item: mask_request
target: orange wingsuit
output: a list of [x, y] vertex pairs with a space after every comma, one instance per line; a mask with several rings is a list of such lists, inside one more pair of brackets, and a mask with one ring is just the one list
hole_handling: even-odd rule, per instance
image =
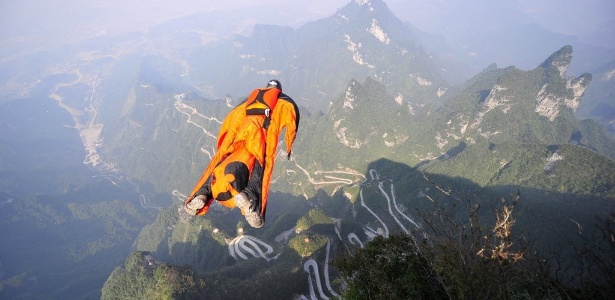
[[[264, 220], [267, 204], [268, 193], [278, 145], [279, 135], [285, 127], [286, 152], [290, 158], [293, 143], [295, 139], [299, 122], [299, 110], [293, 100], [281, 91], [281, 84], [276, 80], [271, 80], [266, 88], [255, 89], [246, 100], [233, 109], [224, 120], [219, 132], [217, 142], [217, 151], [190, 194], [186, 203], [199, 194], [206, 194], [205, 206], [197, 211], [196, 215], [204, 215], [208, 210], [214, 199], [224, 206], [231, 208], [236, 207], [235, 201], [228, 201], [244, 190], [252, 197], [258, 204], [260, 215]], [[255, 189], [250, 194], [246, 191], [250, 188]]]

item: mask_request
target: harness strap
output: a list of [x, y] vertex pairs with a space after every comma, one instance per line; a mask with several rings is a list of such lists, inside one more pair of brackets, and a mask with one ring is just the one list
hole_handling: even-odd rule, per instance
[[[258, 89], [254, 90], [250, 97], [250, 102], [247, 106], [246, 115], [264, 115], [265, 117], [262, 127], [267, 130], [271, 121], [270, 114], [271, 116], [271, 111], [275, 106], [277, 102], [278, 97], [281, 92], [277, 89], [271, 88], [266, 89]], [[260, 106], [262, 107], [251, 108], [249, 107], [253, 105]], [[266, 108], [262, 108], [263, 105]]]
[[251, 109], [247, 109], [246, 111], [246, 115], [264, 115], [265, 117], [262, 127], [265, 129], [268, 129], [271, 120], [270, 115], [271, 109], [267, 108], [253, 108]]
[[268, 108], [252, 108], [246, 110], [246, 115], [265, 115], [266, 117], [270, 117], [270, 111], [272, 111]]

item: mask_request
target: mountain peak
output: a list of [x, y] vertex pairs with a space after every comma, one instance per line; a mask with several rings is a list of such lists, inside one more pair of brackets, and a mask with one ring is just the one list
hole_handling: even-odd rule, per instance
[[535, 111], [541, 115], [547, 117], [552, 121], [559, 115], [561, 108], [567, 107], [576, 112], [580, 104], [582, 97], [590, 83], [592, 79], [591, 74], [586, 73], [577, 78], [573, 77], [565, 78], [566, 71], [571, 62], [573, 50], [571, 46], [567, 45], [558, 50], [546, 59], [541, 65], [545, 72], [542, 85], [536, 100], [536, 107]]
[[554, 53], [545, 60], [540, 66], [548, 71], [553, 70], [557, 70], [561, 78], [563, 78], [571, 62], [573, 49], [570, 45], [566, 45]]
[[354, 0], [345, 6], [342, 10], [347, 11], [351, 10], [354, 11], [358, 10], [361, 11], [361, 15], [365, 16], [365, 14], [374, 14], [380, 16], [390, 17], [394, 15], [389, 9], [386, 3], [382, 0]]
[[359, 6], [364, 6], [364, 5], [370, 8], [371, 9], [384, 6], [386, 7], [386, 4], [381, 0], [354, 0], [353, 2]]

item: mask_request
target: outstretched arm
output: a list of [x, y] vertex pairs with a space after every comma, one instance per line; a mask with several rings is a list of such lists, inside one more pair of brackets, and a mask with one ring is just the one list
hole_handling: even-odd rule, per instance
[[271, 117], [271, 125], [267, 131], [265, 156], [263, 177], [262, 190], [262, 202], [261, 215], [264, 217], [266, 210], [266, 206], [271, 178], [277, 151], [279, 136], [282, 130], [286, 127], [286, 133], [285, 137], [286, 141], [286, 149], [289, 158], [292, 150], [292, 146], [296, 136], [299, 119], [299, 111], [297, 107], [290, 97], [283, 95], [287, 98], [280, 98], [275, 108]]

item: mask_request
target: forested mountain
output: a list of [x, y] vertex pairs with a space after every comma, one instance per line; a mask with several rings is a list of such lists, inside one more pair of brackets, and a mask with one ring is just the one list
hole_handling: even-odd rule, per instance
[[206, 82], [210, 85], [206, 91], [214, 94], [233, 92], [233, 96], [244, 96], [245, 91], [259, 85], [273, 77], [285, 82], [284, 88], [295, 93], [299, 104], [314, 112], [327, 110], [330, 100], [343, 91], [343, 87], [352, 79], [373, 77], [385, 83], [388, 92], [401, 98], [412, 98], [416, 106], [433, 105], [439, 90], [447, 85], [443, 78], [447, 70], [443, 70], [436, 59], [417, 44], [413, 30], [396, 18], [383, 1], [352, 1], [330, 17], [311, 22], [297, 29], [268, 25], [256, 26], [251, 37], [239, 37], [218, 46], [195, 51], [191, 57], [192, 62], [202, 66], [225, 64], [213, 70], [206, 68], [195, 68], [186, 76], [195, 82]]
[[[579, 242], [579, 227], [586, 236], [599, 236], [599, 223], [615, 209], [615, 141], [600, 122], [576, 118], [586, 96], [596, 82], [608, 91], [608, 65], [601, 74], [568, 75], [575, 48], [563, 44], [530, 70], [493, 64], [457, 84], [448, 83], [451, 73], [462, 74], [464, 63], [428, 50], [421, 43], [426, 37], [395, 17], [383, 0], [350, 1], [330, 17], [293, 28], [258, 24], [251, 35], [209, 40], [202, 30], [175, 30], [199, 25], [196, 20], [165, 24], [148, 31], [121, 36], [99, 38], [2, 62], [0, 161], [0, 204], [2, 216], [0, 294], [9, 298], [50, 296], [91, 299], [141, 298], [194, 298], [233, 299], [248, 294], [257, 299], [332, 298], [346, 291], [342, 272], [333, 266], [334, 259], [356, 248], [367, 249], [369, 241], [398, 234], [434, 241], [436, 236], [426, 217], [437, 202], [460, 224], [469, 215], [456, 200], [475, 205], [487, 228], [496, 221], [493, 213], [505, 199], [516, 198], [514, 233], [533, 241], [536, 252]], [[252, 90], [273, 78], [281, 80], [285, 91], [301, 108], [301, 124], [290, 161], [283, 154], [277, 158], [265, 227], [259, 230], [248, 227], [239, 212], [216, 205], [203, 217], [189, 217], [180, 206], [214, 153], [217, 134], [224, 116]], [[574, 256], [569, 247], [561, 257]], [[608, 257], [613, 248], [602, 251]]]
[[[130, 254], [130, 248], [141, 229], [155, 218], [160, 203], [167, 203], [166, 197], [155, 194], [149, 184], [138, 182], [127, 182], [118, 174], [94, 171], [84, 165], [85, 152], [77, 131], [68, 126], [72, 121], [69, 114], [49, 100], [31, 97], [1, 105], [0, 126], [2, 130], [0, 137], [0, 228], [0, 297], [4, 299], [29, 299], [45, 297], [61, 298], [67, 294], [75, 298], [92, 299], [99, 297], [100, 286], [121, 259]], [[26, 126], [17, 126], [23, 122], [38, 124], [37, 130], [31, 130]]]
[[[612, 158], [613, 141], [592, 121], [580, 122], [574, 118], [574, 110], [592, 76], [568, 79], [564, 76], [572, 48], [565, 46], [532, 71], [522, 71], [515, 68], [499, 69], [492, 67], [461, 86], [442, 108], [427, 116], [415, 116], [409, 108], [388, 94], [384, 85], [370, 78], [361, 83], [352, 80], [344, 93], [334, 100], [328, 113], [302, 118], [302, 130], [311, 133], [298, 136], [293, 161], [279, 158], [274, 189], [292, 194], [274, 193], [270, 202], [272, 206], [265, 230], [247, 229], [239, 214], [218, 207], [203, 218], [188, 218], [179, 207], [167, 208], [152, 225], [146, 227], [138, 240], [137, 249], [173, 265], [190, 265], [193, 270], [207, 275], [192, 277], [204, 281], [200, 291], [213, 297], [233, 297], [241, 294], [231, 286], [246, 287], [257, 281], [262, 288], [249, 292], [257, 297], [268, 298], [272, 290], [283, 298], [316, 293], [317, 297], [333, 296], [342, 288], [323, 276], [335, 277], [335, 271], [327, 271], [332, 247], [339, 251], [352, 245], [363, 245], [376, 236], [388, 236], [396, 232], [407, 233], [420, 229], [421, 220], [414, 210], [427, 208], [426, 196], [438, 198], [440, 192], [431, 188], [434, 182], [464, 199], [476, 199], [487, 213], [512, 194], [520, 194], [518, 231], [529, 232], [537, 240], [536, 247], [544, 249], [566, 240], [575, 229], [570, 220], [591, 226], [595, 225], [595, 217], [613, 209], [615, 163]], [[146, 274], [169, 268], [164, 264], [144, 267], [133, 275], [157, 283], [162, 279]], [[104, 294], [111, 298], [123, 295], [113, 292], [125, 277], [109, 277]], [[301, 265], [310, 276], [308, 281], [298, 285], [297, 270]], [[208, 122], [199, 122], [199, 132]], [[324, 287], [333, 284], [330, 291]]]

